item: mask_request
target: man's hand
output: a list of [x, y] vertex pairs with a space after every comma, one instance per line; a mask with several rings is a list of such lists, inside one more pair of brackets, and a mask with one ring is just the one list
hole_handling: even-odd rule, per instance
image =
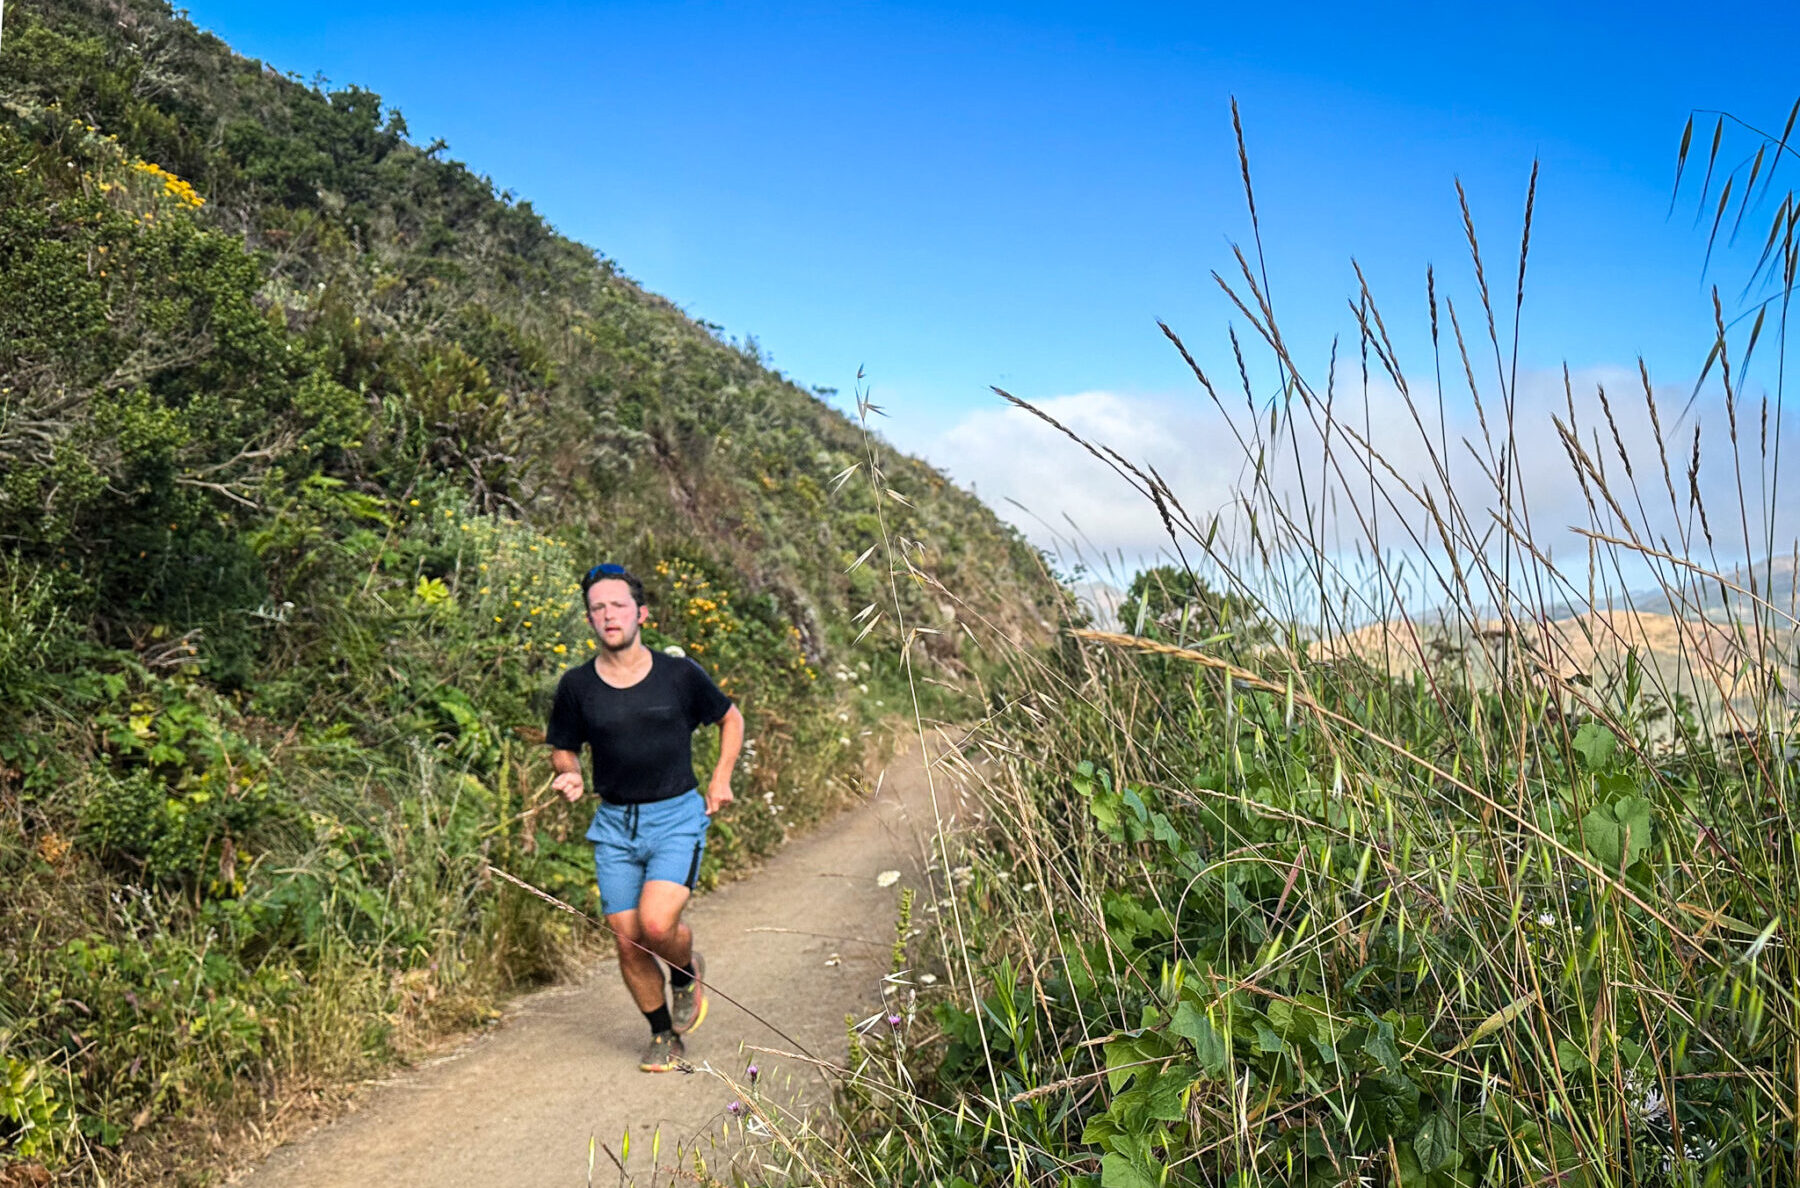
[[553, 779], [552, 787], [570, 803], [577, 803], [584, 795], [584, 783], [580, 771], [559, 772]]
[[710, 780], [705, 796], [706, 812], [708, 816], [714, 815], [720, 808], [732, 802], [734, 798], [731, 786], [729, 773], [722, 775], [715, 773]]

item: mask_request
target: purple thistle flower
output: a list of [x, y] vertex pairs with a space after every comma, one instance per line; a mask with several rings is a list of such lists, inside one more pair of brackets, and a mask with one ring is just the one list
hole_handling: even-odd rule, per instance
[[740, 1115], [743, 1109], [742, 1102], [734, 1100], [727, 1107], [728, 1112], [735, 1116]]
[[746, 1074], [750, 1084], [755, 1085], [760, 1072], [759, 1067], [753, 1063], [746, 1068]]
[[903, 1020], [901, 1016], [897, 1014], [890, 1014], [887, 1020], [891, 1028], [898, 1029], [901, 1025]]

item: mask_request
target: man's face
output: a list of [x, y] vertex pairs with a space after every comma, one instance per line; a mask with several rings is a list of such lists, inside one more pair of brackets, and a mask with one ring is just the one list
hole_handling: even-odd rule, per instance
[[615, 653], [632, 647], [638, 639], [640, 625], [647, 620], [647, 608], [635, 604], [628, 582], [616, 579], [601, 579], [587, 590], [588, 619], [602, 646]]

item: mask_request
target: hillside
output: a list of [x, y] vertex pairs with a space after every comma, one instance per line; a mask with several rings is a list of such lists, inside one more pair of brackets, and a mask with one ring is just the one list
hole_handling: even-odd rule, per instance
[[[524, 203], [497, 196], [490, 182], [408, 139], [403, 119], [366, 90], [317, 93], [230, 49], [154, 3], [66, 2], [10, 6], [3, 62], [8, 116], [9, 275], [2, 365], [15, 382], [6, 409], [6, 536], [28, 544], [80, 548], [91, 566], [100, 550], [79, 543], [101, 519], [156, 536], [164, 519], [119, 489], [128, 471], [167, 470], [162, 482], [210, 492], [229, 515], [261, 481], [313, 472], [396, 495], [424, 482], [454, 481], [475, 507], [578, 529], [622, 548], [619, 528], [702, 544], [800, 623], [818, 656], [818, 611], [849, 583], [831, 580], [874, 534], [869, 501], [824, 499], [831, 478], [863, 457], [861, 433], [840, 414], [628, 279], [613, 262], [557, 235]], [[893, 526], [951, 568], [989, 566], [992, 580], [951, 586], [992, 592], [984, 611], [1019, 605], [1036, 563], [983, 506], [919, 463], [881, 451], [891, 485], [928, 509], [895, 508]], [[129, 444], [112, 421], [141, 414], [174, 418]]]
[[[1636, 613], [1707, 619], [1717, 622], [1756, 619], [1759, 610], [1775, 624], [1792, 624], [1800, 605], [1800, 591], [1795, 582], [1795, 557], [1766, 556], [1747, 565], [1740, 563], [1727, 569], [1710, 558], [1688, 558], [1686, 565], [1672, 565], [1667, 570], [1668, 587], [1653, 585], [1623, 595], [1612, 594], [1609, 605]], [[1574, 617], [1587, 611], [1586, 600], [1560, 599], [1546, 609], [1550, 618], [1561, 619]], [[1596, 602], [1604, 606], [1609, 604], [1606, 594], [1596, 594]]]
[[331, 1085], [410, 1052], [434, 1033], [479, 1022], [509, 988], [557, 976], [582, 944], [565, 924], [488, 876], [497, 865], [581, 904], [593, 891], [577, 813], [543, 799], [542, 698], [556, 674], [590, 648], [572, 597], [577, 576], [597, 560], [623, 561], [648, 579], [656, 645], [682, 645], [744, 705], [752, 738], [733, 812], [708, 849], [707, 881], [740, 867], [839, 803], [860, 775], [858, 739], [900, 704], [902, 649], [945, 684], [981, 667], [992, 640], [1039, 641], [1059, 599], [1032, 550], [977, 501], [680, 311], [407, 128], [368, 90], [318, 91], [228, 48], [155, 0], [34, 0], [7, 5], [0, 55], [0, 872], [14, 892], [0, 911], [0, 1164], [106, 1180], [150, 1178], [258, 1100]]
[[1407, 682], [1420, 673], [1454, 673], [1472, 688], [1495, 688], [1499, 666], [1512, 661], [1532, 678], [1566, 690], [1580, 686], [1597, 705], [1642, 698], [1638, 708], [1663, 724], [1659, 737], [1676, 724], [1666, 718], [1670, 706], [1685, 706], [1697, 719], [1689, 731], [1726, 734], [1756, 726], [1756, 707], [1770, 691], [1793, 687], [1795, 630], [1782, 618], [1760, 633], [1750, 625], [1696, 611], [1682, 617], [1646, 611], [1592, 611], [1509, 627], [1497, 620], [1480, 622], [1474, 630], [1456, 622], [1375, 623], [1312, 645], [1313, 660], [1354, 659]]
[[1641, 610], [1663, 614], [1704, 615], [1713, 619], [1754, 618], [1759, 603], [1774, 610], [1774, 622], [1791, 624], [1800, 606], [1800, 589], [1796, 583], [1796, 557], [1766, 557], [1747, 565], [1739, 565], [1722, 574], [1727, 585], [1715, 580], [1691, 580], [1673, 594], [1661, 589], [1642, 591], [1633, 596], [1632, 603]]

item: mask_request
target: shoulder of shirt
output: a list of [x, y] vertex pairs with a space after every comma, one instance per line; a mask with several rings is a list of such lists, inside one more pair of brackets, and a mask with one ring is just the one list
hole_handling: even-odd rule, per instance
[[588, 676], [598, 676], [594, 672], [592, 662], [587, 659], [565, 670], [558, 679], [558, 689], [570, 684], [581, 681], [584, 673]]
[[668, 662], [670, 674], [680, 673], [689, 678], [696, 678], [708, 684], [717, 685], [703, 666], [691, 656], [684, 655], [679, 657], [671, 656], [659, 652], [655, 653]]

